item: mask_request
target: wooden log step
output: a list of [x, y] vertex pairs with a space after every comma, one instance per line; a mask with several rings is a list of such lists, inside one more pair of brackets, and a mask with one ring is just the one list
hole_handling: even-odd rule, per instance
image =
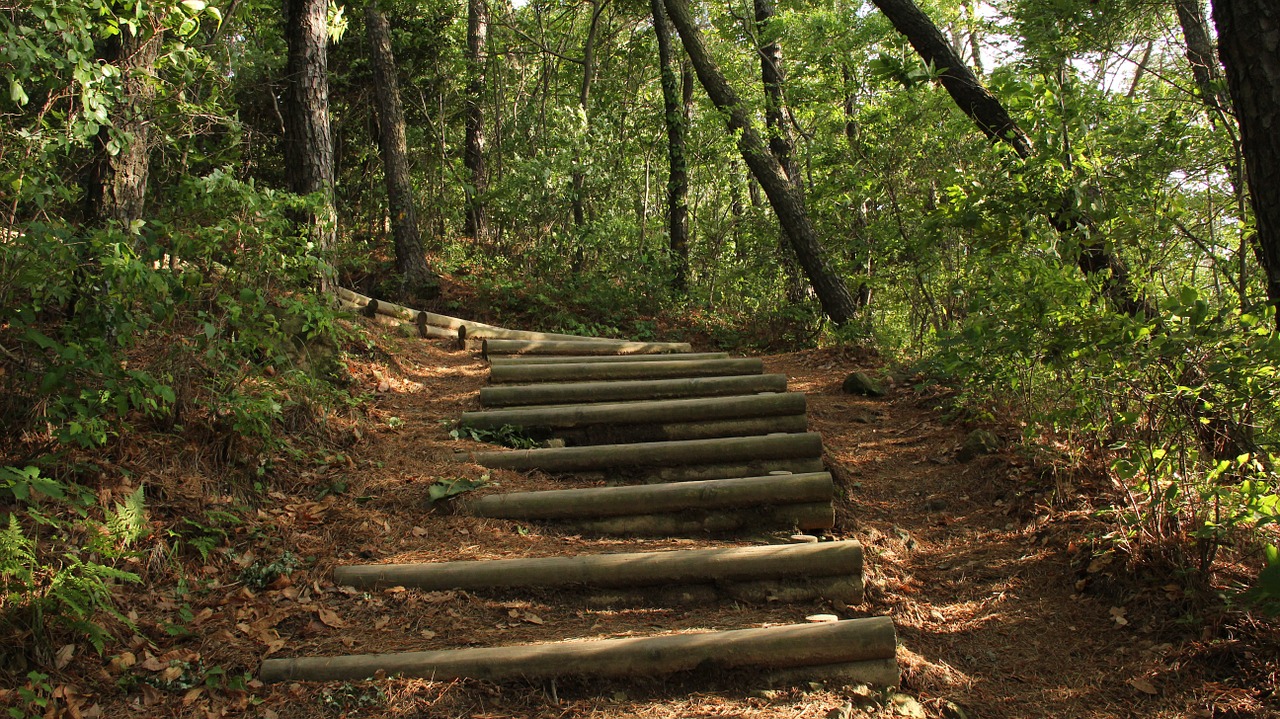
[[[625, 342], [625, 340], [610, 338], [510, 329], [468, 321], [461, 320], [449, 323], [454, 325], [455, 335], [460, 345], [482, 350], [487, 340], [532, 341], [539, 342], [546, 341], [557, 342], [562, 341], [592, 343], [614, 343]], [[449, 321], [455, 318], [444, 318]]]
[[575, 428], [543, 430], [533, 432], [535, 437], [545, 431], [547, 438], [558, 438], [563, 440], [566, 446], [592, 446], [738, 437], [758, 436], [782, 433], [805, 433], [808, 429], [808, 416], [803, 414], [778, 417], [766, 417], [651, 424], [594, 425]]
[[852, 541], [818, 543], [649, 552], [637, 552], [497, 560], [476, 560], [411, 564], [357, 565], [335, 567], [333, 577], [335, 584], [363, 589], [378, 589], [400, 586], [428, 591], [460, 590], [471, 591], [520, 588], [569, 588], [605, 589], [704, 584], [807, 577], [860, 578], [863, 568], [863, 552], [860, 543]]
[[851, 670], [859, 681], [884, 686], [897, 683], [896, 650], [896, 637], [892, 622], [887, 616], [833, 622], [602, 640], [585, 640], [502, 647], [471, 648], [353, 656], [264, 659], [259, 676], [263, 682], [304, 681], [360, 681], [379, 675], [446, 680], [465, 677], [489, 680], [520, 679], [545, 679], [569, 676], [616, 678], [663, 675], [686, 671], [717, 669], [788, 669], [865, 663], [865, 673]]
[[785, 393], [787, 388], [787, 377], [782, 374], [766, 374], [723, 377], [682, 378], [663, 380], [640, 380], [605, 382], [552, 383], [531, 385], [489, 386], [481, 388], [479, 398], [481, 407], [492, 408], [655, 400], [698, 397], [739, 396], [766, 392]]
[[551, 341], [536, 341], [509, 339], [485, 339], [482, 345], [482, 356], [486, 358], [494, 356], [519, 355], [644, 355], [684, 353], [693, 351], [691, 345], [687, 343], [655, 342], [640, 342], [569, 341], [565, 340]]
[[581, 363], [602, 363], [656, 361], [689, 361], [713, 359], [729, 359], [729, 354], [725, 352], [715, 352], [693, 353], [682, 353], [677, 356], [654, 355], [600, 356], [593, 355], [553, 356], [506, 355], [490, 357], [488, 361], [493, 365], [505, 364], [518, 365]]
[[582, 534], [616, 536], [696, 536], [784, 530], [795, 531], [827, 530], [834, 527], [835, 518], [833, 505], [829, 501], [801, 504], [771, 505], [747, 508], [719, 509], [691, 509], [678, 512], [655, 514], [640, 514], [592, 519], [584, 518], [557, 521]]
[[707, 398], [689, 398], [618, 403], [606, 403], [475, 411], [461, 413], [460, 425], [481, 429], [495, 429], [510, 425], [528, 429], [547, 428], [569, 428], [593, 425], [643, 424], [802, 415], [807, 411], [806, 397], [802, 392]]
[[797, 474], [824, 471], [825, 467], [820, 457], [793, 459], [752, 460], [679, 465], [668, 467], [618, 467], [599, 470], [565, 473], [570, 477], [583, 481], [604, 482], [610, 484], [652, 484], [759, 476], [775, 472], [787, 472]]
[[493, 384], [609, 380], [664, 379], [693, 377], [748, 375], [763, 375], [763, 362], [757, 358], [742, 359], [722, 359], [683, 361], [676, 360], [670, 361], [552, 364], [531, 366], [508, 364], [492, 365], [490, 371], [490, 380]]
[[552, 490], [491, 494], [461, 503], [462, 511], [482, 517], [510, 519], [568, 519], [676, 512], [691, 509], [717, 509], [805, 503], [830, 502], [834, 496], [834, 485], [829, 472], [697, 481], [679, 483]]
[[[372, 300], [361, 303], [339, 298], [339, 305], [343, 308], [353, 311], [380, 324], [396, 327], [407, 325], [414, 328], [419, 337], [434, 339], [454, 339], [454, 334], [448, 330], [428, 325], [423, 320], [422, 313], [388, 303]], [[381, 308], [387, 311], [377, 311]]]
[[541, 470], [549, 472], [575, 472], [622, 467], [653, 467], [692, 464], [728, 463], [758, 460], [789, 459], [808, 459], [822, 456], [821, 436], [815, 433], [713, 439], [538, 449], [459, 453], [464, 461], [468, 460], [486, 467], [520, 470]]

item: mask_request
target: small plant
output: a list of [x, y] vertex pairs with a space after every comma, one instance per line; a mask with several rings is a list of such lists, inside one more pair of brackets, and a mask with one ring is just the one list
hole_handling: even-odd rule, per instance
[[322, 689], [320, 697], [322, 704], [336, 713], [343, 714], [350, 712], [357, 712], [361, 709], [374, 708], [384, 705], [388, 699], [384, 690], [376, 685], [368, 685], [356, 686], [349, 683], [345, 683], [333, 689]]
[[256, 562], [242, 570], [238, 578], [247, 587], [255, 591], [261, 591], [269, 586], [282, 576], [289, 576], [298, 567], [298, 560], [291, 552], [285, 551], [279, 558], [269, 563], [264, 564], [260, 561]]
[[517, 449], [532, 449], [540, 446], [537, 441], [526, 434], [523, 428], [511, 425], [504, 425], [496, 429], [477, 428], [459, 425], [450, 430], [450, 436], [454, 439], [466, 439], [500, 445]]
[[486, 474], [475, 480], [464, 478], [445, 479], [436, 481], [428, 488], [429, 504], [433, 505], [438, 502], [443, 501], [464, 493], [487, 485], [491, 478]]

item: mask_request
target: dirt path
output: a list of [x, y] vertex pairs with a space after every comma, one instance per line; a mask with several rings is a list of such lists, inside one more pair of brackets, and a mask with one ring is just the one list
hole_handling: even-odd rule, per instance
[[[1102, 525], [1050, 498], [1054, 488], [1035, 478], [1012, 451], [958, 463], [954, 453], [964, 436], [910, 390], [898, 387], [882, 400], [842, 394], [839, 382], [861, 363], [832, 349], [766, 358], [766, 371], [787, 373], [791, 390], [808, 393], [811, 429], [822, 433], [829, 465], [842, 492], [837, 505], [837, 538], [861, 539], [867, 551], [867, 603], [839, 614], [850, 617], [890, 614], [898, 627], [904, 692], [932, 717], [1105, 717], [1268, 716], [1224, 667], [1219, 674], [1184, 671], [1186, 631], [1176, 623], [1181, 605], [1158, 583], [1123, 577], [1123, 569], [1092, 561], [1078, 538]], [[241, 545], [296, 553], [304, 563], [292, 576], [255, 593], [228, 582], [192, 603], [194, 636], [134, 642], [138, 660], [155, 655], [152, 672], [179, 661], [254, 670], [264, 656], [338, 655], [645, 635], [690, 629], [728, 629], [803, 621], [807, 614], [833, 611], [823, 603], [598, 609], [569, 594], [496, 596], [396, 590], [368, 593], [333, 586], [329, 576], [335, 564], [483, 559], [751, 544], [761, 540], [592, 539], [513, 522], [461, 516], [427, 509], [427, 486], [440, 478], [482, 476], [484, 469], [453, 462], [454, 451], [483, 445], [451, 438], [442, 422], [477, 406], [476, 394], [488, 375], [485, 363], [437, 344], [386, 338], [392, 357], [352, 366], [357, 380], [376, 392], [373, 428], [353, 429], [350, 459], [334, 461], [323, 476], [297, 476], [294, 489], [273, 494], [279, 505], [259, 512], [272, 540], [240, 538]], [[138, 716], [594, 717], [744, 717], [841, 719], [894, 714], [893, 703], [853, 687], [811, 685], [777, 690], [739, 675], [617, 681], [578, 680], [545, 683], [397, 680], [354, 685], [250, 684], [246, 691], [171, 694], [126, 691], [105, 710]], [[563, 487], [549, 478], [493, 470], [494, 491]], [[317, 500], [315, 490], [319, 479], [342, 481], [341, 491]], [[157, 606], [173, 606], [168, 594], [156, 593]], [[103, 677], [120, 676], [113, 664]], [[910, 716], [911, 702], [896, 707]]]

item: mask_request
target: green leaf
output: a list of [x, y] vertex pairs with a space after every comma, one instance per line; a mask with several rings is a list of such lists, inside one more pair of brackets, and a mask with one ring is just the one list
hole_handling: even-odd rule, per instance
[[24, 106], [30, 101], [22, 86], [16, 79], [11, 78], [10, 83], [10, 97], [12, 101], [20, 106]]

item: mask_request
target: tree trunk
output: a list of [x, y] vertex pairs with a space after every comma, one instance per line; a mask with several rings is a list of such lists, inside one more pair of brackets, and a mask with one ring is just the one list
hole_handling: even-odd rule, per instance
[[427, 265], [418, 223], [408, 159], [405, 123], [399, 91], [388, 21], [374, 4], [366, 6], [365, 19], [378, 105], [379, 133], [379, 149], [382, 156], [386, 189], [390, 211], [397, 271], [401, 277], [402, 288], [409, 295], [417, 294], [421, 289], [433, 285], [436, 278]]
[[[608, 0], [590, 0], [592, 7], [592, 14], [587, 37], [583, 49], [583, 71], [579, 95], [579, 104], [584, 117], [588, 118], [586, 124], [586, 131], [590, 131], [589, 110], [588, 105], [590, 97], [590, 92], [596, 70], [595, 65], [596, 44], [599, 36], [599, 24]], [[578, 157], [571, 177], [572, 193], [572, 208], [574, 225], [581, 228], [586, 221], [585, 173], [581, 166], [584, 158]]]
[[[1239, 123], [1248, 184], [1255, 217], [1256, 238], [1266, 276], [1268, 298], [1273, 304], [1280, 303], [1280, 7], [1272, 0], [1216, 0], [1212, 11], [1218, 32], [1219, 46], [1232, 101]], [[1275, 319], [1280, 327], [1280, 312]]]
[[469, 171], [471, 185], [466, 192], [467, 211], [465, 229], [466, 235], [480, 242], [488, 240], [488, 226], [484, 195], [487, 191], [488, 179], [485, 161], [484, 100], [486, 87], [487, 37], [489, 14], [486, 0], [468, 0], [468, 69], [470, 77], [467, 89], [466, 110], [466, 131], [464, 163]]
[[1210, 110], [1212, 121], [1217, 122], [1216, 111], [1229, 110], [1230, 104], [1222, 86], [1222, 75], [1212, 39], [1209, 34], [1201, 0], [1175, 0], [1175, 7], [1186, 46], [1186, 55], [1191, 67], [1197, 89], [1203, 101]]
[[[336, 237], [336, 217], [333, 194], [333, 150], [330, 129], [327, 66], [327, 16], [328, 4], [326, 0], [285, 0], [286, 38], [288, 48], [285, 113], [285, 160], [291, 191], [300, 194], [322, 193], [322, 208], [310, 218], [313, 242], [323, 251], [331, 248]], [[322, 286], [328, 282], [322, 278]]]
[[[1012, 118], [999, 100], [987, 90], [962, 60], [934, 23], [912, 0], [872, 0], [900, 33], [904, 35], [923, 60], [940, 72], [940, 81], [958, 107], [972, 119], [982, 132], [994, 141], [1006, 142], [1021, 158], [1029, 158], [1034, 152], [1028, 137]], [[1128, 269], [1123, 260], [1107, 248], [1091, 218], [1074, 207], [1065, 196], [1060, 207], [1046, 209], [1047, 220], [1061, 233], [1072, 235], [1079, 246], [1074, 257], [1077, 266], [1087, 275], [1102, 274], [1103, 292], [1119, 310], [1129, 314], [1149, 312], [1149, 307], [1134, 291]]]
[[[765, 110], [765, 119], [770, 150], [798, 192], [803, 195], [803, 180], [794, 159], [794, 139], [787, 121], [783, 87], [785, 79], [782, 64], [781, 44], [776, 39], [777, 29], [770, 26], [776, 10], [772, 0], [754, 0], [754, 16], [760, 44], [759, 50]], [[789, 302], [796, 304], [805, 300], [806, 290], [795, 253], [785, 235], [785, 229], [779, 238], [778, 252], [786, 283], [786, 295]]]
[[673, 265], [672, 289], [680, 293], [687, 292], [688, 260], [688, 209], [687, 198], [688, 184], [685, 148], [686, 109], [680, 95], [671, 45], [670, 28], [661, 0], [650, 0], [652, 17], [657, 39], [668, 144], [669, 174], [667, 193], [669, 252]]
[[108, 151], [109, 133], [104, 126], [98, 137], [98, 154], [90, 169], [86, 189], [87, 219], [99, 222], [116, 222], [128, 231], [133, 222], [142, 218], [149, 175], [151, 106], [154, 97], [155, 65], [163, 39], [162, 34], [152, 32], [151, 28], [122, 26], [118, 35], [107, 40], [103, 59], [116, 66], [120, 73], [122, 85], [122, 102], [116, 107], [112, 118], [115, 128], [129, 140], [114, 154]]
[[787, 177], [785, 171], [773, 156], [751, 120], [747, 109], [727, 82], [707, 50], [701, 34], [684, 0], [666, 0], [665, 5], [702, 85], [716, 106], [727, 115], [729, 128], [738, 136], [738, 147], [750, 169], [763, 188], [817, 295], [825, 313], [836, 325], [843, 325], [855, 316], [858, 307], [843, 279], [830, 268], [806, 209], [803, 196]]

